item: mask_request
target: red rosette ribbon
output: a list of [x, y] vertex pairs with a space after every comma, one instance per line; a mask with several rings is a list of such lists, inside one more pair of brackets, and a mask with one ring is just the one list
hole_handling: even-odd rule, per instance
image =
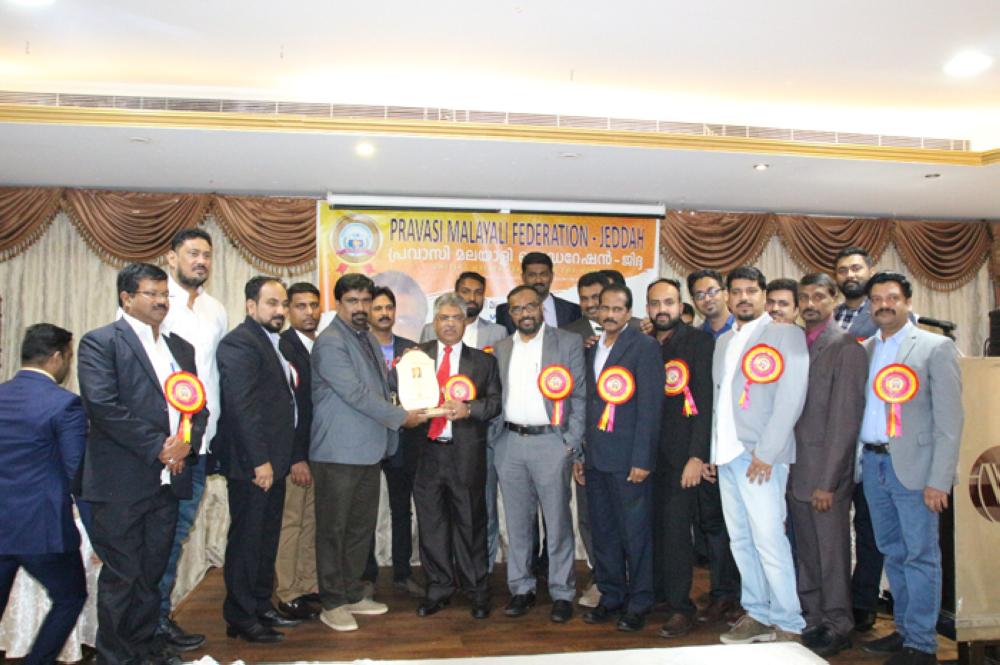
[[569, 369], [562, 365], [555, 364], [545, 367], [538, 375], [538, 388], [543, 396], [553, 401], [553, 410], [551, 424], [555, 426], [560, 426], [564, 418], [564, 401], [571, 393], [574, 387], [574, 381]]
[[476, 390], [473, 381], [467, 376], [460, 374], [456, 374], [448, 379], [443, 388], [443, 393], [446, 400], [458, 402], [466, 402], [475, 400], [476, 396]]
[[746, 380], [739, 404], [742, 409], [748, 409], [750, 400], [749, 391], [752, 384], [765, 384], [772, 383], [778, 380], [784, 371], [784, 358], [778, 350], [766, 344], [760, 344], [751, 348], [744, 356], [742, 362], [742, 370]]
[[887, 424], [887, 437], [892, 438], [899, 437], [901, 433], [901, 404], [909, 401], [915, 396], [919, 389], [919, 379], [914, 370], [903, 364], [890, 364], [878, 372], [874, 380], [873, 388], [876, 395], [891, 406]]
[[682, 412], [685, 417], [690, 417], [699, 414], [698, 410], [689, 387], [690, 379], [690, 368], [684, 360], [678, 359], [673, 359], [665, 363], [665, 385], [664, 389], [665, 395], [670, 396], [684, 395], [684, 401]]
[[168, 376], [164, 385], [164, 392], [167, 402], [181, 414], [181, 421], [177, 435], [186, 443], [191, 443], [191, 416], [201, 411], [206, 406], [206, 394], [203, 384], [197, 376], [189, 372], [177, 371]]
[[598, 423], [598, 429], [609, 432], [614, 432], [615, 407], [625, 403], [634, 395], [636, 387], [633, 374], [626, 368], [619, 366], [614, 366], [603, 369], [597, 382], [598, 395], [607, 403]]

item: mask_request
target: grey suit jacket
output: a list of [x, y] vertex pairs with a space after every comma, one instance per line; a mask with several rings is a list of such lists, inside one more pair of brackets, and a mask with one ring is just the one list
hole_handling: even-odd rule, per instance
[[799, 501], [809, 501], [815, 489], [833, 492], [840, 498], [849, 498], [853, 492], [856, 442], [864, 411], [868, 364], [864, 350], [856, 340], [838, 327], [836, 321], [831, 321], [809, 349], [809, 379], [805, 406], [795, 427], [796, 445], [796, 461], [790, 470], [789, 493]]
[[392, 403], [387, 384], [387, 371], [380, 348], [370, 332], [361, 339], [370, 345], [377, 364], [369, 358], [350, 326], [337, 317], [316, 339], [311, 357], [313, 416], [309, 460], [317, 462], [364, 465], [374, 464], [394, 453], [398, 445], [398, 432], [406, 417], [406, 410]]
[[[586, 405], [586, 380], [583, 349], [578, 335], [545, 325], [542, 353], [542, 368], [555, 364], [564, 365], [570, 372], [574, 381], [574, 386], [570, 395], [563, 403], [564, 415], [562, 435], [566, 447], [572, 450], [577, 459], [582, 459], [583, 452], [582, 445], [585, 427]], [[519, 388], [511, 385], [508, 376], [514, 338], [512, 334], [499, 341], [495, 347], [495, 355], [499, 364], [500, 374], [502, 384], [504, 409], [510, 391]], [[491, 439], [495, 439], [503, 425], [504, 411], [495, 421]], [[544, 399], [546, 411], [551, 421], [553, 407], [552, 400]]]
[[[961, 395], [961, 381], [957, 349], [952, 339], [920, 329], [911, 323], [898, 333], [904, 335], [894, 362], [907, 365], [917, 374], [920, 388], [911, 400], [901, 405], [901, 431], [898, 437], [889, 440], [889, 449], [895, 473], [902, 484], [910, 490], [920, 490], [929, 487], [948, 492], [955, 483], [960, 442], [964, 418]], [[863, 342], [870, 363], [875, 347], [875, 337]], [[890, 412], [890, 405], [885, 404], [886, 423]], [[869, 371], [868, 384], [875, 380]]]
[[748, 409], [740, 408], [739, 401], [744, 388], [745, 379], [741, 369], [737, 367], [730, 395], [720, 395], [726, 350], [734, 336], [732, 329], [718, 339], [713, 358], [714, 407], [713, 416], [713, 430], [718, 433], [719, 399], [731, 399], [738, 439], [748, 451], [767, 464], [795, 463], [795, 442], [794, 427], [803, 409], [807, 390], [809, 359], [804, 332], [796, 325], [775, 323], [766, 312], [762, 320], [740, 354], [740, 363], [746, 351], [758, 344], [766, 344], [777, 349], [784, 359], [784, 369], [780, 378], [771, 384], [752, 384], [749, 392], [750, 402]]
[[[475, 348], [482, 350], [488, 346], [495, 346], [497, 342], [509, 335], [505, 327], [483, 318], [479, 316], [478, 321], [477, 342]], [[436, 334], [434, 329], [433, 322], [425, 324], [422, 330], [420, 338], [420, 343], [436, 340]]]

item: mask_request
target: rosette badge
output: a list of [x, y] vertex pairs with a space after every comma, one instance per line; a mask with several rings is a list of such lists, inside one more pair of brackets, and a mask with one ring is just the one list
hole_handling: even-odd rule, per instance
[[690, 369], [687, 363], [680, 359], [673, 359], [664, 364], [666, 378], [664, 390], [666, 396], [684, 395], [683, 415], [687, 418], [699, 414], [698, 410], [689, 387], [690, 381]]
[[457, 374], [449, 378], [442, 389], [446, 400], [461, 402], [473, 401], [476, 397], [476, 392], [475, 385], [469, 377], [461, 374]]
[[747, 409], [750, 404], [750, 389], [753, 384], [766, 384], [776, 382], [781, 376], [784, 369], [784, 362], [783, 357], [777, 349], [764, 344], [759, 344], [751, 348], [744, 356], [742, 363], [742, 370], [746, 380], [739, 404], [742, 409]]
[[552, 418], [551, 423], [555, 426], [560, 426], [564, 419], [564, 401], [571, 393], [574, 387], [574, 380], [569, 370], [564, 366], [556, 364], [545, 367], [539, 374], [538, 386], [542, 395], [553, 402]]
[[901, 435], [901, 404], [909, 401], [915, 396], [919, 389], [919, 379], [915, 372], [909, 367], [903, 364], [892, 364], [883, 368], [876, 376], [874, 380], [873, 389], [876, 395], [890, 406], [890, 411], [887, 424], [887, 437], [894, 438]]
[[598, 423], [598, 429], [609, 432], [614, 432], [615, 407], [629, 401], [635, 392], [635, 378], [629, 370], [620, 366], [613, 366], [604, 369], [598, 378], [597, 385], [598, 395], [607, 403]]
[[199, 412], [206, 406], [206, 396], [204, 386], [195, 374], [179, 371], [168, 376], [164, 385], [164, 393], [169, 404], [181, 414], [181, 421], [177, 435], [186, 443], [191, 443], [191, 416]]

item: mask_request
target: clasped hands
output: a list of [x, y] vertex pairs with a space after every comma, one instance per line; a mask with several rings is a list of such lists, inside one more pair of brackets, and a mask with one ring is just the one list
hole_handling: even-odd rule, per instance
[[174, 475], [180, 474], [184, 469], [184, 463], [185, 459], [190, 452], [190, 443], [183, 441], [183, 439], [175, 435], [167, 437], [158, 456], [159, 461]]

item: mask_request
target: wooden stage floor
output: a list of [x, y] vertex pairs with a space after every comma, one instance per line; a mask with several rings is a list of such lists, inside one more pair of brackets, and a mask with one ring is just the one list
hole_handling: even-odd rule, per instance
[[[242, 659], [248, 663], [310, 661], [335, 661], [440, 658], [516, 655], [716, 644], [725, 624], [701, 627], [677, 640], [666, 640], [656, 635], [666, 615], [657, 611], [651, 614], [645, 629], [637, 633], [618, 632], [613, 625], [587, 625], [581, 620], [582, 608], [576, 605], [574, 618], [567, 624], [556, 624], [549, 621], [550, 600], [543, 590], [535, 607], [525, 616], [511, 619], [502, 615], [508, 596], [502, 563], [495, 568], [492, 581], [494, 612], [487, 620], [472, 620], [466, 599], [455, 596], [450, 606], [432, 617], [420, 618], [414, 612], [419, 601], [391, 587], [391, 569], [381, 569], [375, 597], [390, 607], [386, 615], [357, 617], [360, 629], [349, 633], [335, 632], [317, 620], [286, 630], [286, 641], [276, 645], [253, 645], [226, 637], [221, 611], [225, 591], [221, 570], [213, 569], [176, 612], [176, 620], [186, 629], [207, 634], [205, 648], [182, 655], [187, 662], [207, 654], [223, 664]], [[866, 654], [856, 646], [833, 659], [832, 663], [881, 663], [885, 658]], [[707, 571], [696, 567], [693, 595], [697, 598], [707, 589]], [[940, 637], [939, 659], [954, 659], [957, 653], [954, 643]], [[892, 632], [892, 621], [880, 619], [873, 632], [863, 637], [864, 641]], [[586, 565], [579, 563], [578, 580], [587, 578]], [[418, 566], [414, 570], [415, 579], [422, 579], [422, 572]]]

